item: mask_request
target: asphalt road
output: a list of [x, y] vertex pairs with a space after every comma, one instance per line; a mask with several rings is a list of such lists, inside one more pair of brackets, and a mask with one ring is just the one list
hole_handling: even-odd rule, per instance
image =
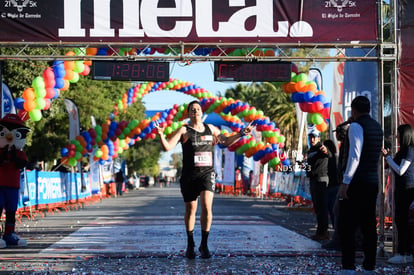
[[[185, 232], [183, 222], [184, 208], [178, 185], [163, 188], [155, 187], [131, 191], [117, 198], [107, 198], [88, 203], [79, 208], [73, 207], [69, 210], [62, 209], [58, 211], [46, 212], [44, 217], [36, 215], [33, 221], [24, 217], [18, 227], [18, 234], [29, 242], [27, 247], [4, 248], [0, 252], [0, 272], [6, 274], [332, 274], [340, 270], [340, 253], [336, 251], [327, 251], [321, 248], [319, 243], [310, 240], [309, 236], [315, 232], [315, 218], [312, 212], [307, 208], [288, 207], [285, 201], [216, 194], [213, 207], [214, 219], [209, 241], [213, 257], [207, 260], [199, 258], [190, 261], [184, 257], [185, 243]], [[391, 252], [391, 248], [386, 246], [384, 257], [378, 257], [378, 266], [375, 274], [414, 274], [414, 265], [389, 265], [386, 261], [387, 254]], [[198, 220], [195, 231], [196, 244], [200, 238], [200, 230]], [[358, 253], [357, 264], [363, 260]]]

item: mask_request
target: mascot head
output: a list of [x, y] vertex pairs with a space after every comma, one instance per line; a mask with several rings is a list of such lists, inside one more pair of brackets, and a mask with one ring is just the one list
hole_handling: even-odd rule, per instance
[[24, 146], [26, 142], [26, 138], [27, 134], [30, 130], [29, 128], [25, 126], [23, 121], [18, 115], [14, 114], [8, 114], [0, 119], [0, 148], [4, 148], [8, 146], [9, 149], [14, 145], [16, 149], [21, 150]]

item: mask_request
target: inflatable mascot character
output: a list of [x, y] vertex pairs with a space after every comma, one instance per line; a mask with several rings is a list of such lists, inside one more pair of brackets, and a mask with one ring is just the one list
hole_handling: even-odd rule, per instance
[[21, 169], [25, 167], [28, 163], [26, 154], [22, 150], [26, 142], [26, 137], [30, 129], [24, 125], [24, 123], [18, 115], [12, 114], [8, 114], [0, 119], [0, 213], [4, 209], [6, 215], [4, 233], [3, 237], [0, 241], [0, 248], [3, 248], [7, 246], [26, 246], [27, 242], [24, 240], [19, 238], [15, 232], [16, 214], [18, 204], [20, 185], [20, 177]]

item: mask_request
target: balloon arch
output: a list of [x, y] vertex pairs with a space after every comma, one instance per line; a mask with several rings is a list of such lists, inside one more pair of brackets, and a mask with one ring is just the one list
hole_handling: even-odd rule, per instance
[[[229, 98], [215, 96], [206, 90], [191, 83], [171, 78], [168, 82], [149, 82], [141, 83], [129, 89], [122, 96], [114, 106], [114, 114], [127, 108], [137, 100], [151, 92], [166, 90], [172, 90], [193, 96], [200, 101], [204, 113], [208, 114], [214, 112], [227, 122], [232, 132], [222, 131], [224, 135], [231, 135], [238, 132], [247, 123], [255, 121], [256, 129], [261, 132], [262, 140], [258, 141], [253, 136], [245, 136], [227, 149], [244, 155], [276, 169], [282, 165], [289, 165], [290, 163], [285, 154], [280, 154], [280, 149], [284, 148], [285, 137], [272, 121], [259, 110], [242, 101]], [[186, 110], [187, 104], [179, 105], [175, 104], [172, 108], [156, 113], [153, 117], [139, 121], [135, 119], [129, 122], [111, 120], [81, 133], [65, 147], [61, 149], [62, 161], [74, 166], [85, 156], [94, 152], [94, 159], [102, 164], [116, 157], [135, 143], [143, 139], [154, 139], [156, 135], [155, 120], [166, 126], [164, 134], [168, 137], [176, 130], [184, 124], [187, 117]], [[81, 75], [88, 75], [92, 61], [71, 61], [55, 61], [52, 66], [44, 70], [42, 75], [35, 78], [32, 82], [32, 86], [24, 90], [22, 97], [15, 100], [15, 106], [19, 111], [18, 115], [26, 120], [28, 116], [34, 121], [38, 121], [43, 118], [41, 111], [50, 108], [52, 100], [60, 96], [61, 92], [69, 89], [71, 83], [76, 83]], [[315, 81], [309, 81], [306, 74], [298, 72], [296, 66], [292, 64], [292, 74], [291, 81], [281, 84], [284, 92], [290, 94], [292, 101], [299, 104], [301, 110], [308, 113], [308, 122], [315, 125], [318, 130], [322, 132], [327, 131], [330, 112], [330, 104], [327, 100], [324, 92], [318, 90]], [[65, 55], [72, 56], [81, 55], [81, 50], [74, 52], [70, 51]], [[96, 54], [100, 51], [90, 52], [87, 48], [86, 53], [90, 55]]]

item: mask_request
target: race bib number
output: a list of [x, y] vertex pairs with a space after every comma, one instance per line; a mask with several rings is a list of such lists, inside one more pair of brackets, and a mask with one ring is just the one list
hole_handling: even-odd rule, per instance
[[212, 166], [212, 152], [195, 152], [194, 161], [194, 165], [197, 167], [205, 167]]

